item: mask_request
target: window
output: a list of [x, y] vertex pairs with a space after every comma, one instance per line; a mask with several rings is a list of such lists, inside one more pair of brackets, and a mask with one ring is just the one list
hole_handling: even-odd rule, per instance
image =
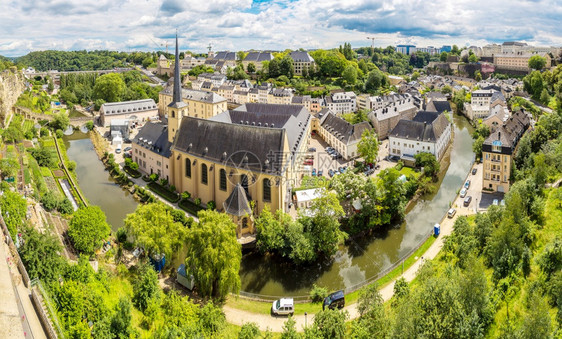
[[207, 166], [206, 164], [202, 164], [201, 167], [201, 182], [204, 184], [208, 184], [208, 177]]
[[249, 224], [248, 226], [248, 218], [244, 217], [242, 220], [242, 228], [244, 229], [248, 228]]
[[220, 172], [220, 186], [219, 184], [221, 190], [226, 191], [227, 187], [226, 171], [223, 169], [221, 169]]
[[175, 118], [175, 111], [173, 110], [171, 111], [172, 115], [172, 118]]
[[186, 158], [185, 161], [185, 176], [187, 177], [191, 177], [191, 162], [189, 158]]
[[271, 202], [271, 183], [269, 179], [264, 179], [263, 182], [263, 200], [267, 202]]

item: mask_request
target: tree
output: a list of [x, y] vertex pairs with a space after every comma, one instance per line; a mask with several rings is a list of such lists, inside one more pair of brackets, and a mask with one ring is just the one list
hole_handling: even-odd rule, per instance
[[468, 59], [468, 60], [470, 63], [474, 63], [478, 62], [478, 58], [475, 54], [471, 54]]
[[43, 206], [46, 211], [51, 211], [57, 208], [58, 203], [57, 199], [53, 193], [52, 192], [48, 190], [46, 193], [41, 196], [41, 202]]
[[48, 283], [56, 280], [64, 268], [65, 262], [62, 256], [62, 249], [60, 245], [59, 240], [52, 235], [47, 233], [41, 233], [31, 227], [24, 229], [23, 235], [24, 241], [23, 245], [19, 250], [22, 261], [26, 268], [31, 279], [38, 278]]
[[24, 136], [22, 132], [19, 128], [17, 128], [14, 126], [10, 125], [8, 128], [2, 131], [2, 136], [5, 142], [11, 142], [15, 143], [20, 141], [23, 140]]
[[51, 121], [50, 125], [53, 129], [58, 130], [58, 129], [63, 130], [63, 131], [67, 129], [70, 123], [69, 115], [64, 112], [60, 112], [56, 114], [55, 113], [54, 119], [55, 120]]
[[476, 72], [475, 70], [474, 77], [476, 81], [480, 81], [482, 80], [482, 76], [480, 71], [477, 70]]
[[361, 139], [358, 144], [357, 147], [358, 154], [364, 159], [366, 163], [374, 163], [377, 157], [378, 153], [378, 149], [379, 145], [378, 138], [374, 129], [365, 129], [362, 134]]
[[129, 236], [133, 239], [136, 244], [143, 247], [151, 256], [156, 255], [163, 254], [168, 258], [172, 259], [182, 246], [188, 230], [180, 223], [175, 221], [168, 207], [162, 203], [151, 203], [144, 205], [139, 205], [134, 213], [127, 215], [124, 222], [124, 226]]
[[131, 303], [127, 297], [122, 297], [119, 301], [114, 314], [111, 320], [110, 328], [114, 338], [119, 339], [129, 339], [132, 332], [131, 322], [132, 320], [131, 307]]
[[110, 227], [106, 220], [105, 213], [97, 206], [87, 206], [79, 209], [75, 212], [70, 222], [68, 233], [73, 242], [74, 247], [79, 251], [86, 254], [91, 255], [102, 245], [103, 240], [110, 235]]
[[281, 75], [284, 75], [288, 77], [288, 78], [292, 78], [294, 74], [294, 71], [293, 60], [289, 55], [285, 55], [281, 60], [279, 64], [279, 70]]
[[424, 174], [430, 177], [434, 177], [438, 174], [440, 169], [440, 165], [436, 158], [433, 154], [426, 152], [422, 152], [415, 155], [414, 157], [416, 161], [416, 166], [424, 167]]
[[297, 331], [296, 328], [296, 322], [290, 315], [287, 320], [284, 324], [283, 327], [283, 331], [281, 335], [281, 339], [296, 339], [300, 338], [300, 336]]
[[528, 63], [529, 68], [536, 70], [541, 70], [545, 67], [546, 63], [546, 59], [543, 57], [539, 55], [534, 55], [530, 57]]
[[241, 248], [236, 236], [236, 226], [226, 214], [215, 211], [205, 210], [198, 213], [199, 222], [192, 225], [186, 241], [187, 251], [185, 262], [187, 268], [194, 276], [196, 282], [202, 294], [219, 298], [223, 298], [230, 292], [238, 293], [240, 287], [240, 278], [239, 273], [241, 258]]
[[313, 201], [309, 211], [312, 217], [308, 217], [301, 214], [298, 220], [303, 225], [306, 232], [310, 233], [310, 239], [316, 251], [329, 255], [333, 255], [337, 250], [339, 244], [347, 237], [346, 233], [340, 230], [340, 226], [339, 219], [345, 215], [337, 197], [336, 193], [321, 189], [320, 196]]
[[357, 68], [351, 65], [346, 67], [342, 74], [342, 78], [346, 81], [348, 85], [355, 85], [355, 84], [357, 81]]
[[248, 322], [250, 323], [246, 323], [242, 326], [238, 335], [238, 339], [251, 339], [258, 338], [258, 337], [260, 333], [259, 328], [256, 323], [252, 322]]
[[57, 204], [57, 210], [62, 214], [70, 214], [74, 211], [74, 207], [73, 207], [71, 202], [70, 201], [67, 197], [63, 197]]
[[159, 298], [160, 289], [157, 274], [149, 264], [142, 264], [138, 269], [137, 276], [133, 283], [133, 302], [137, 308], [143, 312], [145, 312], [152, 300]]
[[368, 74], [367, 79], [365, 83], [365, 90], [368, 92], [373, 92], [386, 85], [389, 83], [388, 78], [379, 70], [373, 70]]
[[99, 77], [95, 80], [94, 93], [94, 97], [97, 99], [102, 99], [108, 102], [115, 102], [120, 101], [122, 97], [125, 93], [126, 85], [121, 75], [117, 73], [109, 73]]
[[250, 62], [249, 64], [248, 62], [247, 69], [248, 73], [254, 73], [256, 72], [256, 68], [255, 64]]
[[345, 322], [348, 317], [347, 311], [340, 311], [328, 309], [316, 313], [311, 331], [313, 331], [319, 334], [320, 338], [333, 338], [337, 339], [346, 337], [346, 326]]
[[359, 319], [352, 329], [353, 338], [383, 338], [387, 337], [390, 323], [388, 318], [385, 312], [383, 299], [377, 288], [377, 284], [373, 284], [361, 291], [358, 302], [358, 308], [360, 315]]
[[2, 178], [13, 177], [16, 175], [20, 167], [18, 161], [14, 159], [7, 158], [5, 159], [0, 160], [0, 171]]
[[37, 162], [39, 166], [46, 167], [55, 167], [56, 165], [55, 155], [53, 150], [42, 147], [38, 148], [33, 148], [30, 152]]
[[441, 51], [440, 57], [440, 61], [442, 62], [446, 62], [448, 57], [448, 53], [444, 51], [442, 53]]
[[482, 136], [479, 136], [473, 143], [472, 147], [473, 151], [474, 152], [477, 159], [481, 158], [482, 156], [482, 149], [483, 143], [485, 140], [486, 139]]
[[2, 186], [3, 193], [0, 197], [0, 208], [2, 216], [7, 227], [14, 240], [18, 229], [25, 224], [27, 209], [27, 203], [25, 199], [20, 195], [10, 190], [2, 183], [3, 187]]

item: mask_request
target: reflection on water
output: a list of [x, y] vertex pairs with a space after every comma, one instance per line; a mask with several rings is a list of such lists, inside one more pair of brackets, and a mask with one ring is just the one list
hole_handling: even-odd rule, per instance
[[123, 189], [115, 183], [98, 158], [95, 152], [91, 141], [86, 134], [75, 132], [71, 137], [65, 137], [65, 143], [69, 159], [77, 162], [76, 171], [80, 188], [89, 202], [94, 205], [98, 205], [105, 213], [113, 231], [122, 226], [123, 226], [123, 221], [127, 214], [132, 213], [136, 208], [137, 204], [128, 191]]
[[275, 257], [254, 253], [244, 254], [240, 272], [243, 291], [260, 294], [281, 296], [286, 295], [307, 295], [314, 284], [327, 287], [330, 291], [356, 285], [386, 269], [415, 247], [432, 228], [433, 224], [441, 219], [448, 209], [470, 168], [473, 159], [471, 134], [472, 129], [465, 118], [454, 116], [455, 128], [454, 139], [450, 159], [450, 164], [439, 189], [436, 193], [421, 200], [409, 210], [403, 223], [398, 227], [390, 226], [374, 232], [371, 236], [351, 239], [330, 259], [325, 259], [307, 266], [297, 267]]

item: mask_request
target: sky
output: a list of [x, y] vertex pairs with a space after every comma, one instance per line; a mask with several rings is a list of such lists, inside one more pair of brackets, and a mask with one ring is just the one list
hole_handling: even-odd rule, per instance
[[371, 46], [371, 41], [366, 37], [375, 37], [375, 47], [407, 43], [423, 47], [449, 45], [469, 46], [508, 41], [520, 41], [539, 46], [562, 46], [562, 0], [556, 0], [283, 0], [0, 0], [0, 55], [15, 57], [26, 54], [31, 51], [53, 49], [60, 50], [106, 49], [124, 51], [166, 50], [166, 43], [172, 52], [174, 35], [177, 29], [181, 51], [205, 52], [210, 44], [214, 51], [227, 50], [268, 50], [332, 48], [349, 41], [353, 47]]

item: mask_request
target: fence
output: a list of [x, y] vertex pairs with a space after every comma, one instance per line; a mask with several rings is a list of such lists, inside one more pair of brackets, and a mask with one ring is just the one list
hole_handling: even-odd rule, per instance
[[[31, 281], [24, 265], [14, 244], [11, 236], [3, 218], [0, 213], [0, 225], [1, 225], [7, 240], [8, 245], [14, 259], [17, 263], [18, 269], [22, 277], [23, 282], [27, 288], [32, 288], [31, 296], [38, 316], [50, 339], [56, 339], [58, 337], [54, 331], [50, 319], [42, 306], [40, 297], [36, 291], [32, 287], [37, 279]], [[55, 315], [53, 319], [61, 334], [62, 334], [58, 321], [54, 312], [54, 310], [50, 309], [51, 314]], [[47, 297], [39, 282], [41, 293]], [[15, 289], [18, 297], [21, 298], [16, 287]], [[17, 302], [21, 304], [20, 298]]]
[[[39, 316], [41, 322], [45, 329], [49, 339], [65, 338], [64, 333], [58, 321], [55, 310], [47, 292], [43, 287], [41, 283], [38, 279], [34, 279], [31, 284], [35, 286], [32, 290], [32, 299], [35, 307]], [[49, 314], [51, 315], [49, 318]]]

